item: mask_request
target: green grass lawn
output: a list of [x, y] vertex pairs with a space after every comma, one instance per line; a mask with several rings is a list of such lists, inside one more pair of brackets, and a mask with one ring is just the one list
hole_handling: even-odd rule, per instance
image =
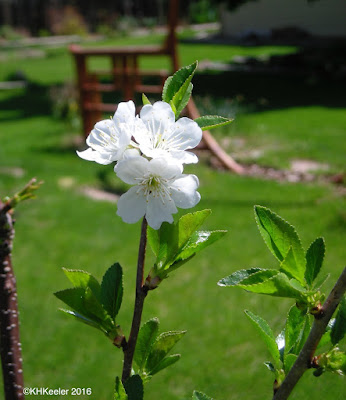
[[[135, 270], [140, 224], [126, 225], [116, 215], [116, 204], [88, 199], [80, 191], [86, 185], [102, 188], [106, 181], [114, 190], [123, 190], [110, 166], [102, 166], [79, 159], [75, 153], [76, 132], [67, 127], [65, 123], [52, 117], [48, 93], [49, 85], [73, 79], [72, 63], [65, 49], [48, 51], [48, 58], [22, 61], [11, 60], [0, 66], [0, 81], [17, 69], [23, 70], [35, 85], [22, 89], [0, 92], [0, 192], [2, 197], [19, 189], [33, 176], [45, 181], [36, 200], [19, 205], [16, 215], [16, 234], [13, 257], [18, 287], [24, 367], [26, 386], [58, 388], [91, 387], [94, 395], [78, 399], [111, 400], [114, 378], [121, 373], [122, 354], [96, 331], [73, 321], [57, 311], [61, 304], [51, 293], [69, 286], [61, 267], [86, 269], [100, 279], [107, 268], [116, 261], [122, 264], [124, 271], [124, 301], [118, 320], [127, 335], [129, 331], [134, 292]], [[339, 188], [328, 184], [281, 183], [234, 175], [212, 169], [206, 162], [186, 169], [199, 176], [202, 200], [195, 209], [211, 208], [214, 214], [205, 222], [208, 229], [229, 229], [227, 236], [177, 271], [146, 299], [144, 321], [156, 315], [160, 320], [162, 330], [187, 330], [187, 334], [174, 350], [182, 354], [181, 361], [154, 377], [145, 389], [147, 400], [189, 400], [195, 388], [218, 400], [254, 400], [271, 398], [272, 375], [262, 364], [270, 358], [243, 312], [246, 308], [268, 320], [277, 334], [282, 329], [290, 301], [248, 294], [237, 289], [221, 288], [216, 285], [219, 279], [239, 269], [252, 266], [277, 267], [275, 260], [266, 248], [255, 224], [253, 210], [255, 204], [267, 206], [296, 226], [306, 249], [317, 236], [324, 236], [327, 246], [324, 270], [332, 275], [325, 288], [330, 290], [344, 264], [345, 212], [343, 195]], [[230, 151], [240, 151], [233, 143], [242, 138], [245, 150], [263, 149], [256, 162], [275, 167], [287, 166], [292, 159], [305, 158], [330, 164], [332, 172], [342, 171], [344, 161], [345, 107], [336, 82], [283, 82], [277, 79], [251, 78], [199, 74], [195, 80], [195, 90], [199, 106], [203, 111], [235, 114], [236, 119], [229, 129], [221, 129], [215, 133], [219, 140], [230, 138]], [[315, 379], [309, 371], [292, 394], [291, 399], [307, 399], [314, 395], [327, 400], [340, 400], [344, 398], [344, 382], [341, 376], [328, 375]], [[200, 58], [228, 61], [233, 54], [253, 51], [258, 55], [259, 49], [184, 44], [180, 46], [181, 58], [184, 64]], [[239, 155], [239, 160], [251, 163], [254, 159]], [[149, 250], [147, 264], [148, 270], [153, 259]], [[13, 176], [14, 168], [20, 168], [21, 176]], [[72, 181], [72, 187], [61, 185]]]

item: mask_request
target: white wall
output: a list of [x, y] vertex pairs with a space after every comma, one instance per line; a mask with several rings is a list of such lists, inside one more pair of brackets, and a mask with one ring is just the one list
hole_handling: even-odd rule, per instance
[[240, 7], [235, 11], [231, 13], [222, 10], [221, 17], [222, 31], [224, 35], [236, 35], [250, 29], [259, 30], [269, 30], [273, 28], [292, 27], [292, 26], [301, 28], [312, 34], [319, 35], [334, 36], [346, 36], [346, 0], [319, 0], [315, 2], [309, 3], [305, 0], [259, 0], [256, 2], [250, 2]]

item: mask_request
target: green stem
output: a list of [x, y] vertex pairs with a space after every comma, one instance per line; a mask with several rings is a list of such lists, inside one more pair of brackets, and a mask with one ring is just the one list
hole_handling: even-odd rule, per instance
[[148, 290], [143, 284], [144, 278], [144, 272], [145, 256], [147, 240], [147, 222], [144, 216], [142, 223], [137, 266], [136, 289], [136, 293], [134, 310], [130, 335], [127, 344], [123, 349], [124, 353], [124, 360], [122, 377], [122, 381], [124, 384], [131, 375], [133, 359], [140, 326], [145, 297], [146, 297]]
[[315, 315], [315, 319], [309, 335], [296, 361], [283, 382], [274, 395], [273, 400], [286, 400], [299, 380], [307, 369], [311, 367], [312, 360], [317, 347], [322, 337], [331, 318], [343, 296], [346, 290], [346, 268], [345, 268], [336, 283], [324, 304], [323, 305], [319, 313]]

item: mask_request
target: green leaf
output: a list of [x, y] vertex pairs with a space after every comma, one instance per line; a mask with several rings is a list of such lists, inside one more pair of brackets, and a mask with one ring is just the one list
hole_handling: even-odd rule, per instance
[[337, 314], [331, 332], [331, 340], [333, 345], [335, 345], [341, 341], [345, 335], [346, 333], [346, 296], [344, 295], [339, 305]]
[[145, 323], [141, 328], [139, 332], [134, 356], [134, 360], [138, 367], [140, 371], [142, 371], [151, 350], [152, 345], [156, 339], [158, 334], [159, 325], [159, 321], [157, 318], [153, 318]]
[[[160, 244], [156, 262], [159, 269], [168, 267], [173, 264], [176, 258], [188, 243], [193, 233], [200, 227], [207, 217], [211, 214], [211, 210], [205, 210], [183, 215], [176, 224], [163, 223], [160, 229]], [[151, 228], [147, 230], [151, 231]]]
[[150, 246], [155, 256], [157, 256], [159, 252], [160, 248], [160, 230], [156, 230], [148, 226], [147, 231], [147, 239]]
[[198, 231], [193, 233], [190, 238], [186, 244], [176, 257], [174, 262], [178, 262], [181, 260], [185, 260], [189, 258], [198, 252], [202, 250], [213, 243], [218, 240], [228, 232], [219, 230], [217, 231]]
[[[305, 302], [306, 298], [306, 294], [303, 287], [301, 287], [297, 281], [288, 278], [286, 274], [282, 273], [277, 270], [266, 270], [254, 268], [249, 270], [242, 270], [227, 277], [222, 279], [218, 284], [222, 286], [236, 286], [246, 290], [247, 291], [260, 294], [265, 294], [280, 297], [285, 297], [298, 299]], [[241, 279], [242, 275], [246, 278]]]
[[138, 375], [133, 375], [125, 382], [124, 387], [129, 400], [143, 400], [144, 392], [143, 383], [141, 377]]
[[199, 117], [194, 120], [199, 126], [202, 130], [209, 130], [218, 127], [224, 126], [230, 124], [235, 119], [231, 119], [220, 116], [212, 115], [209, 115], [205, 116]]
[[85, 289], [83, 288], [72, 288], [59, 291], [54, 293], [55, 296], [66, 304], [79, 314], [80, 314], [96, 322], [99, 322], [97, 318], [91, 313], [86, 309], [84, 301]]
[[308, 315], [300, 310], [295, 306], [290, 309], [286, 323], [285, 332], [285, 361], [287, 356], [289, 353], [298, 355], [305, 341], [310, 330], [309, 315]]
[[95, 328], [104, 332], [101, 325], [98, 323], [78, 313], [74, 311], [63, 309], [60, 308], [59, 310], [61, 311], [66, 315], [72, 316], [74, 318], [78, 321], [83, 323], [87, 325]]
[[293, 354], [288, 354], [285, 358], [284, 366], [284, 370], [286, 374], [289, 372], [296, 360], [298, 356], [299, 355]]
[[89, 273], [85, 271], [81, 270], [76, 270], [63, 268], [63, 271], [74, 287], [78, 288], [78, 287], [86, 289], [88, 286], [92, 290], [95, 295], [95, 296], [99, 297], [100, 296], [100, 292], [101, 290], [99, 282]]
[[109, 315], [92, 291], [89, 287], [85, 289], [84, 300], [84, 306], [88, 313], [93, 315], [100, 319], [105, 325], [106, 329], [111, 329], [113, 328], [113, 324], [111, 320]]
[[280, 270], [285, 273], [290, 277], [292, 278], [296, 278], [301, 284], [305, 285], [305, 281], [303, 276], [298, 276], [297, 271], [296, 263], [292, 247], [290, 247], [288, 252], [286, 256], [280, 265]]
[[181, 338], [185, 335], [186, 331], [171, 331], [160, 334], [156, 340], [153, 344], [146, 363], [145, 367], [145, 371], [148, 375], [152, 375], [152, 372], [155, 371], [158, 366], [170, 351]]
[[125, 389], [119, 377], [116, 377], [115, 386], [114, 396], [114, 400], [128, 400], [128, 397], [126, 393]]
[[181, 113], [190, 100], [193, 88], [193, 84], [189, 83], [186, 88], [184, 87], [185, 92], [184, 90], [180, 95], [182, 96], [179, 98], [179, 102], [174, 101], [174, 99], [170, 102], [171, 106], [174, 105], [172, 108], [176, 116], [178, 117]]
[[194, 391], [193, 393], [192, 400], [213, 400], [213, 399], [204, 394], [205, 393]]
[[280, 362], [280, 355], [278, 347], [273, 333], [267, 322], [262, 318], [246, 310], [245, 313], [256, 328], [261, 337], [264, 341], [274, 361], [274, 364], [277, 369], [280, 368], [281, 363]]
[[325, 244], [323, 238], [317, 238], [310, 246], [306, 253], [306, 265], [305, 278], [308, 285], [311, 286], [314, 281], [319, 273], [322, 266], [323, 261], [325, 253]]
[[178, 361], [181, 357], [181, 355], [179, 354], [173, 354], [175, 355], [170, 355], [165, 357], [162, 361], [158, 363], [154, 369], [150, 371], [150, 374], [153, 375], [157, 374], [160, 371], [172, 365]]
[[142, 96], [142, 101], [143, 105], [151, 105], [151, 103], [146, 95], [143, 93]]
[[118, 313], [122, 302], [123, 290], [122, 273], [122, 269], [119, 263], [114, 263], [106, 272], [103, 278], [101, 286], [101, 301], [104, 307], [107, 311], [114, 321]]
[[316, 280], [316, 281], [313, 286], [313, 289], [316, 290], [321, 288], [329, 278], [330, 276], [329, 272], [328, 274], [324, 275]]
[[[304, 282], [305, 269], [306, 263], [304, 251], [299, 238], [294, 228], [280, 217], [267, 208], [260, 206], [255, 206], [255, 215], [259, 230], [264, 240], [272, 254], [278, 259], [280, 263], [283, 262], [291, 247], [295, 264], [294, 270], [290, 265], [290, 272], [294, 278], [301, 282]], [[292, 265], [291, 260], [290, 263]]]
[[184, 67], [180, 69], [172, 76], [168, 78], [165, 82], [162, 95], [162, 100], [167, 103], [171, 104], [172, 108], [175, 112], [176, 117], [178, 117], [181, 111], [187, 103], [188, 100], [191, 94], [192, 87], [191, 82], [193, 76], [197, 68], [198, 63], [196, 62], [188, 66]]
[[218, 283], [219, 286], [235, 286], [243, 280], [247, 278], [253, 274], [259, 271], [263, 270], [259, 268], [250, 268], [252, 269], [243, 270], [239, 270], [228, 276], [220, 280]]

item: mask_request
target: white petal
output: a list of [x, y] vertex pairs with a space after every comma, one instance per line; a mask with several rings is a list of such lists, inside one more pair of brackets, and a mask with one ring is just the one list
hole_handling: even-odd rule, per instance
[[129, 148], [124, 151], [120, 159], [118, 160], [124, 160], [126, 159], [140, 156], [140, 152], [139, 149], [135, 148]]
[[177, 207], [185, 209], [194, 207], [200, 200], [201, 196], [197, 191], [199, 184], [198, 178], [194, 175], [182, 175], [181, 178], [176, 180], [171, 186], [172, 199], [173, 199]]
[[194, 153], [186, 151], [178, 150], [172, 150], [169, 154], [169, 156], [177, 162], [184, 164], [198, 163], [198, 157]]
[[138, 182], [137, 178], [142, 178], [145, 173], [146, 173], [148, 169], [149, 161], [141, 156], [128, 158], [118, 162], [114, 169], [118, 177], [126, 183], [131, 184], [137, 184]]
[[131, 100], [127, 102], [123, 102], [119, 103], [116, 111], [113, 118], [115, 123], [128, 123], [129, 121], [130, 120], [135, 118], [135, 106], [132, 100]]
[[150, 161], [148, 167], [148, 172], [153, 173], [151, 174], [156, 175], [169, 180], [176, 179], [182, 176], [182, 168], [181, 164], [175, 163], [171, 163], [167, 162], [167, 160], [163, 158], [156, 158], [151, 160]]
[[129, 223], [134, 223], [136, 222], [145, 215], [146, 209], [147, 204], [145, 198], [139, 192], [137, 195], [138, 188], [139, 187], [135, 186], [130, 188], [127, 192], [120, 197], [117, 203], [118, 208], [116, 213], [121, 217], [124, 222]]
[[110, 150], [114, 148], [114, 138], [112, 141], [112, 134], [117, 138], [118, 135], [116, 133], [115, 126], [112, 120], [108, 120], [102, 120], [95, 124], [94, 128], [88, 136], [86, 141], [87, 145], [98, 151], [105, 151], [105, 149]]
[[77, 151], [77, 155], [81, 158], [88, 161], [94, 161], [98, 163], [103, 165], [107, 165], [113, 162], [113, 160], [108, 159], [110, 158], [105, 158], [103, 155], [96, 151], [90, 148], [89, 148], [84, 151], [78, 152], [80, 151]]
[[151, 131], [152, 135], [164, 135], [165, 131], [169, 131], [174, 124], [175, 120], [175, 115], [170, 105], [167, 103], [159, 101], [153, 104], [155, 105], [144, 105], [140, 113], [140, 118], [145, 124], [147, 128]]
[[156, 197], [150, 197], [147, 205], [146, 218], [149, 225], [154, 229], [159, 229], [161, 225], [164, 221], [171, 223], [174, 221], [172, 214], [177, 212], [177, 209], [172, 199], [167, 199], [164, 203], [160, 198]]
[[186, 117], [179, 119], [175, 124], [174, 134], [175, 138], [173, 144], [177, 145], [179, 149], [184, 150], [193, 148], [197, 146], [200, 142], [202, 138], [202, 131], [196, 122]]

